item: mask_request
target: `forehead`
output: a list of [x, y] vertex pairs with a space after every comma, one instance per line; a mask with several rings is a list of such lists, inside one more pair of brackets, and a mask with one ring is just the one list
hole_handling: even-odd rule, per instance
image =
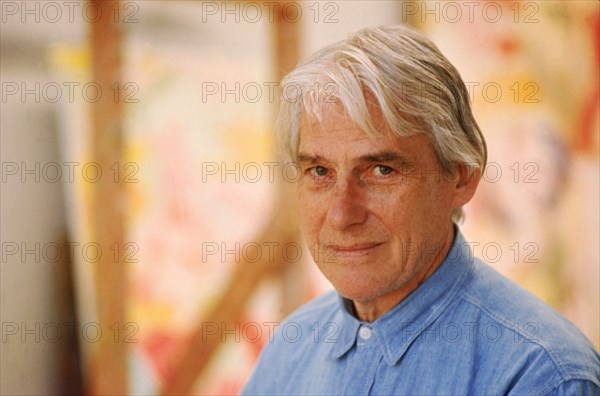
[[332, 103], [323, 103], [313, 112], [304, 111], [302, 115], [302, 120], [300, 132], [300, 148], [316, 141], [334, 140], [343, 143], [350, 141], [373, 139], [372, 140], [382, 140], [383, 136], [389, 139], [393, 135], [384, 120], [381, 111], [377, 105], [368, 102], [368, 111], [375, 130], [370, 133], [365, 132], [365, 127], [358, 124], [345, 109], [341, 102], [337, 101]]
[[323, 104], [319, 107], [319, 114], [303, 113], [300, 133], [299, 152], [303, 154], [316, 155], [324, 157], [334, 157], [341, 154], [345, 157], [360, 156], [385, 151], [394, 151], [404, 154], [415, 151], [417, 144], [427, 144], [419, 139], [412, 139], [412, 137], [402, 137], [392, 132], [385, 122], [380, 108], [372, 103], [368, 103], [368, 108], [375, 131], [374, 133], [368, 134], [352, 119], [340, 102]]
[[[336, 98], [332, 101], [325, 100], [310, 107], [310, 111], [305, 108], [302, 114], [302, 130], [307, 130], [312, 132], [325, 131], [334, 132], [343, 129], [360, 128], [346, 109], [340, 98]], [[373, 95], [368, 92], [364, 94], [364, 102], [367, 106], [359, 105], [357, 110], [354, 110], [354, 116], [359, 117], [365, 121], [370, 120], [379, 134], [390, 131], [386, 124], [380, 107]]]

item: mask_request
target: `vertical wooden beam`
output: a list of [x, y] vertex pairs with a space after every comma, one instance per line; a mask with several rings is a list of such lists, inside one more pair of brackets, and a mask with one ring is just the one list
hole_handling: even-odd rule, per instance
[[125, 320], [125, 295], [126, 273], [123, 263], [124, 221], [123, 217], [125, 198], [120, 180], [114, 180], [114, 166], [122, 166], [122, 92], [118, 92], [122, 85], [120, 73], [121, 63], [121, 44], [122, 34], [120, 24], [113, 20], [114, 12], [120, 5], [118, 1], [89, 0], [90, 8], [98, 11], [100, 18], [96, 21], [90, 23], [91, 32], [93, 81], [102, 89], [99, 100], [91, 105], [92, 133], [92, 152], [93, 160], [102, 172], [100, 180], [92, 184], [93, 192], [91, 209], [92, 217], [92, 233], [94, 241], [103, 249], [99, 260], [95, 265], [96, 304], [98, 321], [102, 334], [96, 346], [91, 366], [89, 393], [95, 395], [124, 395], [128, 393], [127, 380], [127, 363], [125, 345], [119, 337], [124, 330]]
[[[298, 279], [291, 279], [299, 265], [282, 259], [276, 261], [264, 259], [254, 263], [245, 262], [245, 257], [236, 267], [230, 277], [228, 284], [212, 309], [203, 317], [203, 323], [210, 323], [219, 325], [218, 333], [207, 338], [201, 322], [191, 336], [184, 355], [175, 371], [176, 376], [168, 380], [161, 392], [162, 395], [184, 395], [189, 394], [197, 380], [208, 366], [218, 350], [223, 344], [221, 340], [223, 328], [230, 329], [234, 328], [251, 296], [257, 289], [261, 280], [270, 274], [276, 273], [283, 277], [282, 289], [290, 291], [299, 289], [285, 286], [298, 285]], [[253, 240], [261, 245], [267, 242], [278, 241], [281, 246], [298, 241], [299, 232], [296, 212], [290, 203], [294, 201], [289, 194], [296, 194], [291, 183], [283, 182], [279, 184], [277, 203], [268, 226]], [[279, 80], [296, 65], [299, 58], [299, 23], [291, 23], [281, 14], [283, 7], [276, 7], [277, 13], [273, 30], [274, 60]], [[297, 293], [284, 293], [284, 312], [297, 307], [303, 301], [299, 298], [289, 297]]]
[[[421, 20], [421, 16], [420, 18], [419, 12], [408, 12], [405, 16], [405, 9], [402, 5], [400, 15], [398, 15], [399, 19], [405, 21], [406, 25], [414, 29], [420, 31], [424, 31], [425, 25]], [[407, 0], [401, 0], [401, 2], [407, 2]], [[408, 4], [407, 7], [408, 10]], [[425, 3], [420, 3], [423, 4]]]
[[[282, 80], [285, 75], [294, 69], [300, 60], [301, 28], [301, 18], [297, 18], [293, 15], [284, 16], [282, 12], [278, 12], [276, 22], [274, 26], [274, 40], [275, 58], [278, 82]], [[307, 300], [307, 276], [301, 263], [288, 262], [280, 274], [281, 317], [287, 316]], [[292, 198], [287, 202], [293, 202], [295, 198], [295, 185], [286, 181], [282, 181], [277, 188], [280, 196]], [[289, 220], [295, 225], [299, 222], [296, 214]], [[295, 242], [300, 240], [299, 232], [292, 237]], [[296, 208], [290, 205], [287, 210], [297, 213]], [[278, 8], [283, 11], [284, 8], [281, 4]]]
[[[273, 41], [274, 39], [274, 51], [277, 74], [277, 78], [279, 81], [296, 66], [300, 59], [300, 50], [301, 18], [294, 22], [296, 16], [285, 16], [283, 13], [284, 7], [280, 3], [276, 10], [278, 10], [273, 28], [274, 28]], [[290, 7], [290, 9], [295, 9], [295, 7]]]

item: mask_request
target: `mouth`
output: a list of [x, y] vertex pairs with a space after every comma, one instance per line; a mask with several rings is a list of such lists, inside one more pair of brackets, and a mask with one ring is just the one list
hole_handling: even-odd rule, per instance
[[341, 245], [331, 244], [325, 245], [325, 249], [331, 251], [333, 257], [342, 258], [351, 258], [365, 256], [370, 254], [384, 243], [362, 243], [364, 244]]

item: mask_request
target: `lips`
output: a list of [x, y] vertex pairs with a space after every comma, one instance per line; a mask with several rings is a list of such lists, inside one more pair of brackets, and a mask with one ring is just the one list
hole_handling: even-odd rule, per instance
[[326, 244], [325, 249], [333, 252], [334, 257], [348, 257], [346, 258], [357, 257], [367, 255], [371, 253], [376, 249], [384, 243], [358, 243], [356, 244], [347, 244], [343, 245], [331, 244]]

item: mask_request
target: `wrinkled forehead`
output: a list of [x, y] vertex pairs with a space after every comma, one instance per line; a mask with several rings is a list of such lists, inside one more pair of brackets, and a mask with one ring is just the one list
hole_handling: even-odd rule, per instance
[[[302, 108], [301, 123], [301, 136], [303, 131], [321, 131], [322, 133], [339, 131], [352, 127], [361, 130], [369, 136], [390, 135], [391, 131], [384, 118], [380, 105], [372, 94], [365, 92], [362, 99], [363, 106], [358, 105], [358, 110], [350, 111], [340, 98], [335, 96], [331, 96], [326, 98], [318, 97], [310, 98], [310, 102], [306, 103]], [[372, 124], [372, 128], [365, 127]]]

